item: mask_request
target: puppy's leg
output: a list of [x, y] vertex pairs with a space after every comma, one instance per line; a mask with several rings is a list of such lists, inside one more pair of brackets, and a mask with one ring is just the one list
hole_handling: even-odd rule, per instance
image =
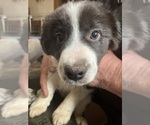
[[3, 106], [1, 110], [2, 116], [2, 117], [6, 118], [19, 115], [28, 111], [28, 97], [24, 94], [22, 90], [18, 89], [20, 90], [16, 90], [14, 93], [14, 98], [8, 102]]
[[79, 104], [76, 108], [74, 114], [75, 112], [75, 114], [77, 125], [88, 125], [88, 124], [85, 118], [82, 116], [84, 111], [85, 111], [85, 110], [87, 106], [91, 101], [91, 96], [89, 95], [85, 97]]
[[81, 101], [89, 94], [89, 92], [85, 90], [72, 90], [66, 97], [64, 100], [54, 112], [52, 116], [53, 124], [54, 125], [62, 125], [67, 124], [70, 119], [71, 116], [73, 112], [76, 107], [80, 102]]
[[30, 108], [30, 112], [29, 114], [31, 118], [36, 117], [34, 116], [38, 116], [40, 115], [47, 110], [47, 108], [50, 104], [51, 101], [53, 97], [53, 95], [57, 86], [58, 78], [59, 78], [57, 73], [52, 73], [54, 74], [50, 74], [47, 82], [48, 92], [48, 96], [46, 99], [44, 96], [42, 90], [39, 90], [38, 92], [38, 96], [36, 100], [31, 104]]
[[35, 91], [33, 89], [29, 88], [28, 89], [28, 105], [30, 105], [36, 98]]

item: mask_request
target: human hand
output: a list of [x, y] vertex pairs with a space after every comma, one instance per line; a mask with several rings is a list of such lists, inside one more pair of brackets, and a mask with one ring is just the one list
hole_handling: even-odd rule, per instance
[[122, 76], [123, 85], [123, 89], [137, 94], [142, 95], [146, 97], [150, 98], [150, 90], [149, 92], [150, 84], [150, 66], [150, 61], [147, 59], [146, 59], [139, 55], [135, 52], [131, 50], [128, 51], [128, 52], [123, 55], [122, 68], [123, 73]]
[[121, 96], [122, 86], [122, 79], [121, 75], [122, 73], [122, 69], [121, 69], [122, 67], [121, 60], [114, 55], [112, 51], [109, 50], [104, 56], [101, 60], [99, 64], [98, 71], [96, 76], [94, 80], [90, 83], [88, 84], [91, 86], [100, 88], [105, 89], [119, 96]]
[[48, 95], [47, 83], [48, 75], [49, 70], [51, 72], [55, 72], [56, 70], [56, 68], [53, 64], [52, 56], [47, 56], [49, 55], [44, 54], [41, 67], [40, 83], [44, 96], [47, 97]]

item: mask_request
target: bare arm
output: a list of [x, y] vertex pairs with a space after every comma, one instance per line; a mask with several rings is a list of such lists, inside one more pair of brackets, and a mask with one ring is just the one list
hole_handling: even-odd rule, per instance
[[49, 96], [48, 95], [48, 94], [47, 83], [46, 85], [47, 82], [48, 68], [51, 63], [51, 60], [49, 58], [51, 57], [49, 56], [45, 54], [44, 54], [42, 62], [41, 69], [40, 81], [41, 87], [45, 97]]
[[121, 60], [114, 55], [113, 52], [110, 51], [105, 55], [104, 56], [100, 62], [99, 67], [98, 73], [97, 73], [96, 77], [92, 83], [89, 84], [92, 86], [94, 86], [108, 90], [108, 91], [113, 93], [121, 97], [122, 87], [122, 64]]
[[138, 55], [134, 52], [132, 51], [128, 51], [127, 53], [123, 55], [123, 64], [122, 62], [123, 68], [122, 66], [123, 73], [122, 77], [123, 81], [123, 89], [145, 96], [149, 98], [150, 98], [150, 88], [149, 90], [150, 86], [150, 61]]

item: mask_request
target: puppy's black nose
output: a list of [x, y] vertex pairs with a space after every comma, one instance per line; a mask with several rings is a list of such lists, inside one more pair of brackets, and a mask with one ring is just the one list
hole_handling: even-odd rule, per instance
[[84, 77], [87, 70], [87, 68], [83, 66], [81, 67], [67, 66], [65, 66], [64, 69], [66, 76], [70, 79], [74, 81], [77, 81], [83, 78]]

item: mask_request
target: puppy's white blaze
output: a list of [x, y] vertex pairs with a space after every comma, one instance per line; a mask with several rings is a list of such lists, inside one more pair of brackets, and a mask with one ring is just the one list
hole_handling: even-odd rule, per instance
[[72, 3], [68, 3], [68, 5], [66, 9], [66, 11], [70, 18], [72, 27], [73, 27], [73, 30], [70, 38], [69, 41], [71, 41], [67, 48], [69, 53], [66, 54], [70, 57], [71, 57], [71, 58], [68, 63], [71, 65], [77, 61], [78, 60], [78, 56], [81, 54], [77, 54], [80, 52], [80, 46], [81, 42], [80, 38], [79, 23], [79, 18], [81, 9], [84, 4], [82, 3], [84, 2], [74, 3], [70, 2]]
[[66, 12], [70, 18], [71, 24], [73, 28], [72, 37], [69, 39], [73, 42], [79, 42], [80, 40], [79, 41], [80, 37], [79, 24], [79, 19], [80, 13], [83, 7], [81, 6], [84, 6], [84, 0], [83, 2], [71, 3], [73, 2], [69, 3], [68, 4], [68, 5], [66, 9]]

